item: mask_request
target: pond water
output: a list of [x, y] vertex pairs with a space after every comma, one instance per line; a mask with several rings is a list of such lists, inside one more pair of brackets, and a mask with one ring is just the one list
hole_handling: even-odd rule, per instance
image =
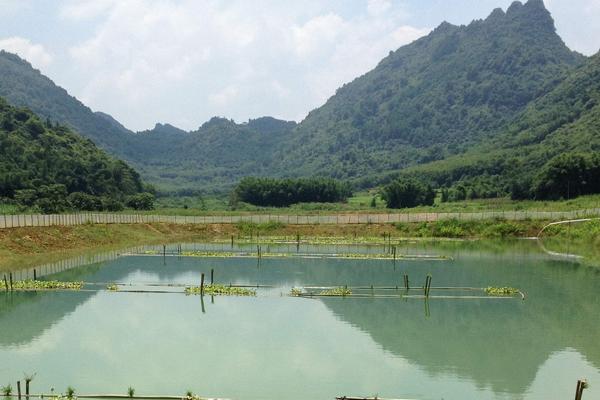
[[[125, 393], [130, 386], [139, 394], [183, 395], [187, 389], [201, 395], [239, 399], [331, 399], [341, 395], [425, 399], [572, 399], [577, 379], [587, 378], [591, 385], [583, 398], [600, 398], [600, 270], [546, 254], [531, 242], [503, 243], [450, 243], [405, 245], [401, 253], [449, 255], [453, 260], [441, 261], [424, 260], [406, 261], [316, 258], [265, 258], [258, 264], [256, 258], [206, 258], [133, 255], [73, 268], [43, 278], [95, 282], [199, 284], [200, 274], [215, 270], [215, 282], [273, 286], [259, 289], [257, 297], [194, 297], [178, 293], [133, 293], [98, 291], [0, 294], [0, 386], [23, 378], [23, 373], [36, 373], [31, 392], [64, 392], [69, 384], [79, 393]], [[408, 274], [413, 285], [423, 285], [428, 272], [433, 276], [433, 286], [514, 286], [526, 291], [527, 299], [468, 299], [348, 298], [288, 298], [291, 287], [312, 285], [353, 286], [403, 286], [403, 274]], [[381, 246], [321, 246], [269, 245], [269, 250], [313, 254], [384, 252]], [[225, 245], [189, 244], [184, 249], [230, 250]]]

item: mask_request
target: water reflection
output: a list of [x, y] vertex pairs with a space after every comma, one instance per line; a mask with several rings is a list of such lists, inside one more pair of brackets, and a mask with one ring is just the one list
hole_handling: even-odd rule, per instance
[[[56, 274], [53, 278], [91, 282], [156, 282], [199, 283], [201, 273], [214, 269], [216, 283], [273, 285], [274, 289], [261, 289], [257, 298], [204, 298], [174, 294], [161, 295], [99, 292], [63, 293], [16, 293], [0, 298], [0, 360], [0, 377], [16, 380], [25, 371], [38, 371], [38, 385], [45, 386], [77, 384], [80, 391], [118, 392], [131, 385], [144, 392], [176, 394], [189, 388], [206, 395], [240, 398], [331, 398], [337, 395], [374, 395], [393, 397], [482, 399], [499, 397], [532, 398], [571, 396], [576, 379], [587, 376], [593, 384], [586, 397], [599, 394], [594, 384], [600, 368], [600, 345], [597, 334], [600, 323], [600, 301], [596, 293], [600, 279], [600, 270], [555, 260], [539, 251], [534, 244], [517, 243], [514, 247], [491, 245], [441, 243], [427, 250], [454, 256], [454, 261], [400, 261], [396, 265], [386, 260], [295, 259], [263, 259], [258, 269], [254, 259], [214, 259], [167, 257], [165, 266], [162, 257], [122, 257], [113, 261], [80, 267]], [[430, 300], [366, 298], [297, 299], [280, 296], [294, 286], [323, 285], [403, 285], [402, 275], [409, 274], [413, 283], [421, 285], [429, 272], [436, 286], [516, 286], [528, 293], [528, 301], [458, 300]]]

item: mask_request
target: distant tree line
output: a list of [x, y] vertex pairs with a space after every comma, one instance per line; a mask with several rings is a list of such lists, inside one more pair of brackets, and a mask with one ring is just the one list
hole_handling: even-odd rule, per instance
[[296, 203], [319, 202], [339, 202], [346, 201], [352, 194], [351, 186], [347, 183], [328, 178], [275, 179], [273, 178], [265, 178], [247, 177], [242, 179], [232, 192], [232, 204], [240, 201], [259, 206], [285, 207]]

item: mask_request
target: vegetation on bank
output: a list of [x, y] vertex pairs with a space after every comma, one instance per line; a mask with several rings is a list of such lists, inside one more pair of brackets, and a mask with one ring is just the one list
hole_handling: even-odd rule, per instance
[[144, 185], [138, 173], [122, 161], [113, 158], [95, 146], [91, 141], [80, 136], [64, 126], [58, 125], [48, 120], [43, 121], [28, 110], [11, 106], [4, 99], [0, 98], [0, 203], [7, 203], [45, 213], [55, 213], [70, 210], [96, 210], [118, 211], [127, 206], [138, 209], [152, 209], [153, 197], [152, 193], [143, 193], [150, 189]]
[[[470, 221], [462, 223], [454, 221], [446, 221], [438, 223], [415, 223], [398, 225], [386, 224], [277, 226], [256, 224], [254, 231], [241, 231], [234, 225], [135, 224], [129, 225], [89, 225], [66, 227], [51, 227], [0, 229], [0, 271], [14, 270], [51, 262], [88, 253], [92, 250], [99, 251], [119, 250], [130, 246], [201, 241], [230, 242], [232, 235], [235, 241], [241, 243], [261, 241], [265, 243], [294, 242], [299, 238], [301, 243], [328, 244], [372, 243], [400, 243], [407, 240], [435, 238], [486, 239], [528, 237], [535, 236], [547, 221], [520, 221], [515, 223], [503, 221]], [[583, 254], [587, 259], [600, 261], [600, 221], [595, 221], [571, 226], [563, 225], [551, 227], [544, 232], [544, 242], [556, 252]], [[255, 234], [260, 230], [260, 238]]]

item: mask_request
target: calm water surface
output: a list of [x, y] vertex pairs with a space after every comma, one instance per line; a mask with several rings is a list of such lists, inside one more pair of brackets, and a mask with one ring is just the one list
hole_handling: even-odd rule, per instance
[[[402, 248], [402, 253], [451, 255], [454, 261], [405, 261], [304, 258], [264, 259], [259, 267], [255, 259], [125, 256], [112, 261], [82, 266], [44, 278], [92, 282], [177, 283], [199, 283], [200, 273], [214, 269], [217, 283], [274, 285], [272, 289], [260, 289], [256, 298], [206, 297], [188, 296], [178, 293], [152, 294], [96, 292], [0, 294], [0, 385], [22, 379], [24, 372], [37, 374], [32, 384], [33, 392], [62, 391], [70, 384], [80, 393], [125, 393], [130, 385], [139, 394], [183, 394], [187, 389], [202, 395], [242, 399], [331, 399], [340, 395], [427, 399], [572, 399], [577, 379], [587, 378], [592, 385], [583, 398], [600, 398], [600, 270], [545, 255], [531, 242], [500, 245], [482, 243], [430, 244]], [[420, 299], [344, 298], [310, 299], [286, 297], [291, 287], [307, 285], [402, 285], [402, 275], [407, 272], [413, 285], [422, 285], [428, 272], [433, 275], [433, 286], [515, 286], [528, 293], [527, 301], [432, 299], [427, 303]], [[382, 252], [382, 247], [270, 246], [269, 251], [297, 251], [301, 253]], [[197, 244], [185, 248], [226, 250], [226, 246]]]

